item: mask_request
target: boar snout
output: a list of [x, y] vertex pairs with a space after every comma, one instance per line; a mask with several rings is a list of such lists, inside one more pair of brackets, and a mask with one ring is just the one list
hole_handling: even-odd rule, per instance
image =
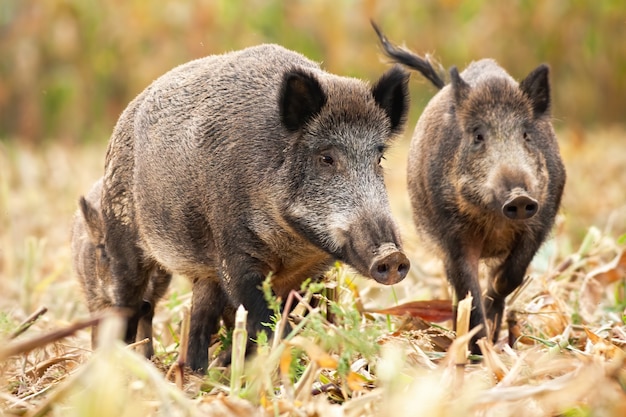
[[399, 282], [405, 278], [410, 268], [410, 262], [403, 252], [398, 249], [394, 243], [386, 243], [379, 247], [369, 269], [370, 275], [373, 279], [382, 284], [391, 285]]
[[538, 201], [531, 197], [526, 191], [514, 190], [502, 206], [502, 212], [505, 217], [514, 220], [526, 220], [533, 217], [537, 213], [539, 206]]

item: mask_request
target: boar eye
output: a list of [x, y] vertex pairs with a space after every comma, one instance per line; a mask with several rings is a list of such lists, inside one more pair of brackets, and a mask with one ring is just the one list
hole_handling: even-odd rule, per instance
[[378, 160], [378, 164], [381, 164], [382, 160], [384, 160], [385, 159], [384, 154], [386, 147], [383, 145], [379, 145], [377, 148], [378, 154], [379, 152]]
[[480, 144], [484, 142], [484, 135], [479, 131], [475, 131], [474, 134], [474, 139], [473, 137], [474, 144]]
[[329, 155], [327, 155], [323, 154], [322, 156], [321, 154], [319, 159], [323, 166], [324, 165], [330, 166], [334, 164], [334, 159]]
[[523, 133], [523, 139], [526, 141], [530, 141], [530, 136], [525, 130]]

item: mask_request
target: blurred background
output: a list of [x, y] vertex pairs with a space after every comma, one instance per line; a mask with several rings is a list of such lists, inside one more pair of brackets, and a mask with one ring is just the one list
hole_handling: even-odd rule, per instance
[[[323, 64], [328, 71], [374, 80], [386, 67], [368, 20], [376, 20], [391, 40], [401, 43], [419, 53], [431, 53], [447, 68], [453, 65], [463, 67], [472, 60], [484, 57], [494, 57], [518, 80], [543, 61], [551, 65], [554, 90], [554, 115], [557, 127], [585, 128], [624, 122], [626, 103], [626, 6], [622, 0], [550, 0], [520, 0], [507, 2], [442, 0], [401, 1], [397, 0], [300, 0], [288, 1], [266, 0], [171, 0], [153, 1], [131, 0], [2, 0], [0, 8], [0, 137], [32, 143], [59, 141], [70, 143], [105, 140], [117, 118], [128, 102], [158, 76], [174, 66], [195, 58], [266, 42], [274, 42], [298, 51]], [[413, 112], [416, 116], [435, 91], [417, 76], [411, 86], [414, 93]]]
[[[463, 68], [473, 60], [492, 56], [517, 79], [521, 79], [542, 62], [551, 65], [553, 116], [569, 175], [556, 237], [561, 236], [575, 249], [590, 225], [616, 235], [626, 234], [626, 6], [623, 0], [514, 0], [509, 2], [441, 0], [402, 1], [398, 0], [198, 0], [194, 1], [96, 0], [1, 0], [0, 5], [0, 283], [8, 283], [6, 303], [19, 297], [23, 311], [55, 297], [60, 308], [76, 309], [76, 302], [64, 304], [58, 301], [76, 299], [75, 283], [70, 278], [69, 229], [77, 200], [101, 174], [107, 141], [117, 119], [127, 104], [154, 79], [175, 66], [192, 59], [267, 42], [276, 42], [316, 60], [328, 71], [374, 81], [388, 67], [369, 22], [373, 18], [391, 40], [421, 54], [430, 53], [447, 68], [453, 65]], [[411, 79], [412, 108], [406, 132], [387, 157], [387, 176], [393, 208], [408, 242], [416, 242], [406, 195], [406, 150], [418, 116], [436, 89], [416, 74]]]

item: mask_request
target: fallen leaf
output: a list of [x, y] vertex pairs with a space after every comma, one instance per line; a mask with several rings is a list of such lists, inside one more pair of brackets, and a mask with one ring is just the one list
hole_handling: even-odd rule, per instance
[[413, 337], [426, 338], [432, 345], [434, 351], [443, 352], [447, 351], [452, 341], [452, 333], [440, 328], [434, 327], [427, 321], [419, 317], [407, 317], [407, 319], [401, 323], [392, 335], [397, 336], [410, 333]]
[[347, 385], [351, 391], [359, 391], [363, 390], [365, 386], [368, 382], [363, 376], [355, 372], [350, 371], [346, 379]]
[[592, 347], [591, 351], [594, 355], [602, 357], [607, 360], [610, 360], [614, 358], [623, 358], [624, 352], [618, 347], [603, 338], [592, 331], [586, 327], [584, 327], [584, 330], [587, 335], [588, 339], [591, 343]]
[[403, 316], [407, 315], [413, 317], [419, 317], [425, 320], [433, 322], [441, 322], [453, 319], [452, 300], [422, 300], [407, 303], [400, 305], [384, 309], [368, 310], [369, 313], [386, 314], [397, 316]]
[[580, 295], [580, 311], [581, 317], [589, 323], [594, 321], [596, 311], [601, 302], [607, 286], [618, 281], [626, 276], [626, 251], [621, 251], [613, 260], [608, 263], [595, 268], [586, 275], [581, 286]]
[[594, 279], [599, 283], [606, 286], [607, 285], [616, 282], [626, 276], [626, 251], [621, 251], [612, 261], [597, 268], [588, 273], [584, 280]]
[[604, 294], [605, 287], [591, 275], [587, 275], [583, 281], [580, 291], [579, 304], [579, 314], [587, 323], [591, 323], [595, 321], [595, 314]]

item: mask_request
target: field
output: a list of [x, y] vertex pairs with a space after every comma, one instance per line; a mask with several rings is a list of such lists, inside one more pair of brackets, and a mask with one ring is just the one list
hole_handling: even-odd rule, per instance
[[[405, 1], [401, 0], [166, 0], [159, 2], [124, 0], [4, 0], [0, 1], [0, 309], [0, 416], [337, 416], [626, 416], [626, 168], [626, 51], [622, 36], [626, 14], [623, 0], [528, 0], [513, 2], [442, 0]], [[497, 345], [485, 344], [481, 363], [467, 358], [463, 313], [455, 336], [449, 312], [450, 291], [439, 261], [414, 232], [406, 190], [406, 156], [412, 128], [435, 89], [417, 75], [410, 77], [411, 109], [407, 132], [389, 151], [385, 163], [390, 198], [412, 266], [408, 278], [393, 287], [383, 287], [359, 276], [340, 264], [330, 272], [324, 286], [311, 286], [292, 319], [299, 330], [285, 340], [260, 340], [259, 355], [225, 370], [214, 364], [206, 375], [195, 375], [180, 367], [190, 302], [190, 283], [176, 275], [166, 297], [158, 306], [155, 321], [155, 358], [151, 363], [120, 342], [120, 318], [113, 314], [99, 316], [102, 345], [92, 353], [89, 326], [92, 322], [71, 269], [70, 226], [78, 200], [102, 174], [107, 139], [122, 109], [154, 79], [174, 66], [193, 59], [261, 43], [277, 43], [310, 57], [331, 72], [374, 81], [387, 69], [369, 20], [376, 20], [391, 40], [422, 54], [430, 53], [446, 67], [463, 67], [477, 58], [493, 57], [518, 80], [544, 61], [550, 65], [552, 113], [568, 175], [563, 202], [553, 233], [531, 264], [526, 284], [507, 300], [507, 317]], [[235, 338], [223, 332], [211, 352], [238, 346]], [[308, 305], [312, 296], [320, 300], [318, 309]]]
[[[326, 415], [341, 416], [401, 414], [507, 416], [618, 416], [626, 414], [625, 316], [626, 298], [626, 192], [626, 155], [622, 150], [626, 132], [615, 130], [558, 133], [569, 176], [563, 208], [552, 237], [533, 262], [528, 282], [506, 305], [511, 318], [497, 346], [486, 346], [485, 360], [478, 364], [465, 363], [463, 337], [453, 338], [450, 320], [432, 325], [420, 318], [371, 313], [375, 310], [399, 306], [400, 313], [420, 313], [419, 303], [404, 308], [405, 303], [450, 297], [440, 262], [421, 246], [410, 219], [405, 180], [405, 160], [409, 135], [398, 140], [387, 158], [387, 180], [394, 213], [398, 220], [413, 267], [408, 278], [391, 288], [382, 288], [341, 267], [329, 272], [328, 293], [334, 293], [339, 306], [329, 307], [336, 320], [328, 322], [324, 311], [312, 310], [301, 323], [303, 329], [292, 339], [261, 348], [260, 357], [246, 362], [238, 395], [231, 394], [231, 369], [214, 368], [204, 377], [176, 371], [182, 324], [190, 303], [189, 283], [177, 276], [166, 298], [159, 306], [155, 324], [157, 356], [151, 364], [118, 341], [106, 341], [96, 353], [91, 353], [89, 329], [70, 330], [89, 316], [70, 268], [69, 227], [77, 199], [101, 174], [106, 144], [25, 146], [13, 143], [0, 143], [0, 283], [4, 293], [0, 300], [0, 385], [1, 415], [88, 415], [92, 416], [129, 415]], [[102, 332], [114, 340], [120, 321], [112, 315], [104, 320]], [[25, 329], [20, 327], [29, 315], [44, 306], [48, 310]], [[54, 332], [70, 329], [66, 337], [55, 337]], [[512, 348], [505, 345], [510, 332], [515, 342]], [[432, 318], [439, 310], [430, 310], [425, 317]]]

